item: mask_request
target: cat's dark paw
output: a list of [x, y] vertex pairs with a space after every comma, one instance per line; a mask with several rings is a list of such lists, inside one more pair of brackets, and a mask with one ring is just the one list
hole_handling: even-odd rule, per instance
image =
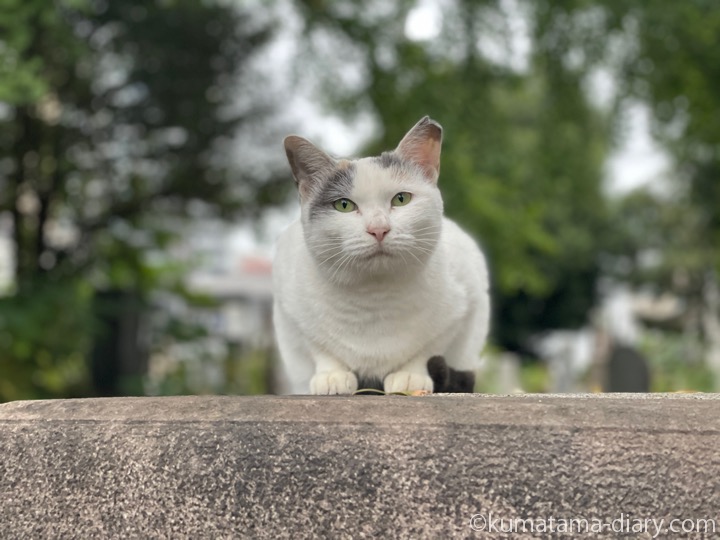
[[475, 384], [475, 374], [471, 371], [461, 371], [448, 367], [444, 357], [440, 356], [433, 356], [428, 360], [427, 365], [428, 373], [433, 381], [435, 393], [473, 393]]

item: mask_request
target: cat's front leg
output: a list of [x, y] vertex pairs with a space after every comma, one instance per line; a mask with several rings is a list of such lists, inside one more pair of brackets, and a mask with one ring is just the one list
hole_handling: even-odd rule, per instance
[[385, 377], [383, 385], [386, 393], [421, 391], [433, 392], [433, 382], [428, 373], [427, 366], [427, 358], [422, 357], [411, 361], [402, 366], [399, 370], [391, 373]]
[[340, 362], [326, 355], [317, 355], [315, 358], [316, 369], [315, 373], [310, 382], [310, 393], [314, 395], [324, 395], [353, 394], [358, 388], [358, 382], [354, 373], [346, 366]]

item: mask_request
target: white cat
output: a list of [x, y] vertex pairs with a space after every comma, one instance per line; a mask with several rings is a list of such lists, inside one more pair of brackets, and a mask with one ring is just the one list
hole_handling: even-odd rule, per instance
[[488, 331], [489, 314], [488, 278], [485, 259], [474, 241], [453, 222], [443, 216], [443, 204], [437, 184], [439, 174], [442, 127], [426, 116], [407, 133], [394, 152], [356, 160], [334, 159], [299, 136], [288, 136], [284, 142], [287, 156], [300, 192], [301, 217], [279, 237], [273, 272], [274, 288], [274, 323], [280, 352], [293, 393], [349, 394], [357, 390], [357, 376], [382, 380], [386, 393], [434, 389], [425, 364], [432, 355], [443, 355], [451, 369], [476, 370]]

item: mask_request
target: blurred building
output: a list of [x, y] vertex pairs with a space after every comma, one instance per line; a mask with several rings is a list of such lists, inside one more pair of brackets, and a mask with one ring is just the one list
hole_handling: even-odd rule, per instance
[[187, 281], [188, 288], [191, 292], [209, 297], [217, 302], [216, 307], [203, 309], [196, 317], [211, 333], [243, 347], [258, 348], [266, 348], [272, 345], [272, 285], [270, 260], [261, 256], [246, 256], [239, 259], [237, 266], [229, 272], [223, 273], [199, 272], [192, 275]]
[[[659, 295], [644, 291], [635, 291], [624, 285], [618, 284], [606, 288], [603, 297], [592, 318], [592, 324], [576, 330], [560, 330], [546, 333], [534, 340], [534, 349], [548, 366], [550, 392], [570, 392], [613, 390], [610, 379], [621, 381], [633, 379], [646, 363], [638, 352], [641, 343], [649, 328], [656, 326], [670, 326], [683, 317], [684, 308], [680, 299], [668, 293]], [[615, 355], [618, 350], [623, 354]]]
[[[151, 393], [173, 393], [188, 391], [195, 393], [253, 393], [271, 391], [275, 388], [274, 356], [272, 318], [272, 292], [271, 263], [268, 256], [256, 254], [229, 254], [227, 250], [218, 250], [215, 254], [226, 253], [191, 273], [185, 281], [186, 291], [195, 301], [169, 294], [161, 294], [156, 297], [154, 313], [154, 333], [160, 341], [155, 344], [149, 367], [147, 390]], [[179, 380], [170, 392], [162, 387], [174, 378]], [[177, 332], [177, 322], [186, 330]], [[175, 325], [176, 331], [167, 330]]]

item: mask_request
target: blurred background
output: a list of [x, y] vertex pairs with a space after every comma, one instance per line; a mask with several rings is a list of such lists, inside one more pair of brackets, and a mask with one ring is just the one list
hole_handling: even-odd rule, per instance
[[549, 391], [720, 391], [720, 6], [708, 1], [610, 0], [274, 0], [0, 0], [0, 401], [34, 398], [200, 393], [249, 394], [282, 391], [272, 337], [270, 280], [274, 237], [298, 215], [297, 196], [280, 142], [287, 133], [303, 134], [336, 155], [366, 155], [392, 148], [420, 117], [428, 113], [445, 127], [441, 181], [447, 213], [478, 238], [489, 256], [493, 281], [493, 331], [477, 389], [484, 392]]

